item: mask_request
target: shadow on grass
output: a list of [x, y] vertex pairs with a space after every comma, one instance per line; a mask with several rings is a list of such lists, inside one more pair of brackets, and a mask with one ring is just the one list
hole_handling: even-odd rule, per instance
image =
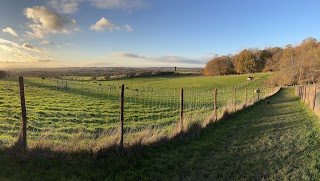
[[[303, 175], [306, 180], [317, 178], [317, 166], [308, 167], [312, 158], [319, 158], [320, 140], [316, 139], [306, 140], [312, 143], [313, 147], [306, 145], [305, 135], [316, 138], [320, 136], [318, 132], [313, 131], [312, 117], [308, 117], [298, 100], [286, 89], [273, 96], [268, 98], [271, 104], [261, 101], [243, 110], [232, 114], [226, 113], [219, 122], [211, 123], [204, 129], [198, 124], [191, 125], [189, 131], [180, 133], [171, 139], [162, 139], [148, 145], [136, 144], [121, 150], [115, 145], [106, 149], [101, 149], [95, 153], [82, 151], [71, 153], [38, 148], [28, 150], [26, 159], [20, 159], [16, 157], [1, 161], [9, 162], [16, 159], [17, 164], [11, 163], [14, 169], [6, 168], [0, 165], [0, 170], [5, 169], [5, 173], [22, 172], [19, 176], [13, 177], [18, 179], [35, 169], [38, 173], [57, 173], [56, 179], [105, 180], [148, 180], [152, 179], [179, 180], [260, 180], [269, 179], [274, 180], [294, 178], [299, 180]], [[1, 150], [10, 155], [10, 149]], [[290, 117], [283, 118], [283, 114]], [[25, 165], [20, 165], [22, 160]], [[288, 102], [286, 106], [281, 105]], [[301, 173], [306, 170], [306, 174]]]

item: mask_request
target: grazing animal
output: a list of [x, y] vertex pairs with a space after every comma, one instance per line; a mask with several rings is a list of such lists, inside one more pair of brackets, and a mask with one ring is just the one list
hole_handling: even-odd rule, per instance
[[271, 102], [268, 100], [266, 100], [266, 103], [269, 104]]

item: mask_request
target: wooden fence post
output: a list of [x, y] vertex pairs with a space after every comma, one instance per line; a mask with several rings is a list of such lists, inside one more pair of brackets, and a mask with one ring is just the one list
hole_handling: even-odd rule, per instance
[[255, 101], [255, 97], [254, 88], [252, 91], [252, 97], [254, 103]]
[[236, 88], [234, 88], [234, 111], [236, 111], [236, 106], [237, 102], [236, 95]]
[[310, 98], [311, 91], [310, 93], [311, 89], [311, 85], [309, 83], [308, 90], [308, 96], [307, 100], [310, 104], [311, 103]]
[[245, 103], [247, 103], [247, 87], [245, 90]]
[[314, 93], [313, 106], [313, 111], [315, 109], [315, 105], [317, 96], [317, 85], [315, 85]]
[[184, 131], [183, 130], [183, 110], [184, 112], [183, 108], [184, 109], [183, 105], [184, 99], [184, 95], [183, 88], [181, 88], [180, 93], [180, 132]]
[[20, 137], [18, 141], [21, 146], [21, 148], [25, 151], [27, 148], [27, 135], [26, 131], [27, 125], [27, 121], [26, 110], [25, 101], [24, 84], [24, 80], [22, 76], [19, 76], [19, 81], [20, 93], [21, 111], [22, 126], [21, 129]]
[[306, 86], [304, 86], [304, 103], [306, 100]]
[[120, 150], [124, 149], [123, 148], [124, 140], [123, 142], [124, 132], [123, 126], [124, 118], [124, 86], [122, 83], [121, 87], [120, 100], [120, 143], [119, 147], [120, 145]]
[[217, 121], [217, 89], [214, 89], [214, 121]]

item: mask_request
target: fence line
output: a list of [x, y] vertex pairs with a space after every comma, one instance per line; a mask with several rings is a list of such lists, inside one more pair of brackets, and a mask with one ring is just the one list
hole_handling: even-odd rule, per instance
[[[28, 112], [28, 126], [26, 130], [28, 134], [28, 147], [43, 146], [48, 146], [60, 149], [72, 146], [71, 150], [77, 149], [98, 148], [110, 145], [118, 145], [120, 149], [126, 146], [139, 142], [145, 144], [164, 137], [169, 138], [178, 133], [186, 131], [195, 123], [204, 126], [210, 122], [219, 120], [225, 112], [232, 112], [241, 109], [245, 105], [249, 105], [276, 93], [280, 88], [260, 88], [259, 96], [255, 96], [257, 88], [250, 89], [240, 86], [236, 89], [228, 88], [219, 89], [215, 88], [210, 90], [190, 89], [172, 90], [168, 89], [160, 90], [148, 86], [135, 88], [117, 84], [97, 83], [78, 81], [61, 81], [53, 79], [38, 79], [26, 78], [24, 87], [26, 96], [26, 108]], [[0, 123], [0, 145], [10, 146], [19, 132], [18, 119], [20, 117], [18, 109], [8, 110], [4, 117], [13, 117]], [[6, 93], [10, 95], [7, 99], [16, 99], [17, 85], [14, 79], [10, 79], [9, 84], [5, 87], [0, 88], [0, 106], [1, 104], [1, 95]], [[10, 108], [16, 108], [15, 102], [10, 102]], [[10, 135], [6, 135], [9, 131]]]
[[320, 114], [320, 85], [314, 84], [307, 84], [309, 85], [304, 85], [296, 86], [295, 90], [295, 94], [300, 97], [303, 102], [311, 107], [312, 110], [318, 114]]

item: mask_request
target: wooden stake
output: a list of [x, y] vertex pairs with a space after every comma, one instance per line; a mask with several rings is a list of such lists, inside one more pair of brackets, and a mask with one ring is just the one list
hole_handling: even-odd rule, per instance
[[181, 88], [180, 93], [180, 129], [181, 133], [183, 130], [183, 107], [184, 109], [183, 105], [184, 99], [183, 88]]
[[317, 85], [315, 85], [314, 93], [313, 106], [313, 111], [315, 109], [315, 105], [317, 96]]
[[234, 109], [236, 112], [236, 106], [237, 102], [236, 95], [236, 88], [234, 88]]
[[120, 138], [120, 143], [119, 145], [121, 151], [123, 148], [124, 140], [123, 142], [124, 132], [123, 126], [124, 118], [124, 85], [121, 85], [120, 100], [120, 135], [121, 133]]
[[311, 100], [310, 102], [310, 97], [311, 91], [310, 93], [311, 85], [309, 83], [308, 90], [308, 96], [307, 100], [310, 104]]
[[306, 86], [304, 86], [304, 103], [306, 100]]
[[21, 110], [21, 114], [22, 124], [20, 136], [19, 140], [22, 148], [24, 150], [28, 149], [27, 148], [27, 135], [26, 131], [27, 125], [27, 121], [26, 110], [25, 101], [24, 84], [24, 80], [22, 76], [20, 76], [19, 79], [20, 94]]
[[217, 121], [217, 89], [214, 89], [214, 121]]
[[245, 90], [245, 101], [247, 104], [247, 87]]
[[253, 96], [252, 100], [253, 98], [253, 102], [255, 102], [255, 98], [254, 94], [255, 96], [254, 90], [253, 88], [252, 93], [252, 98]]

